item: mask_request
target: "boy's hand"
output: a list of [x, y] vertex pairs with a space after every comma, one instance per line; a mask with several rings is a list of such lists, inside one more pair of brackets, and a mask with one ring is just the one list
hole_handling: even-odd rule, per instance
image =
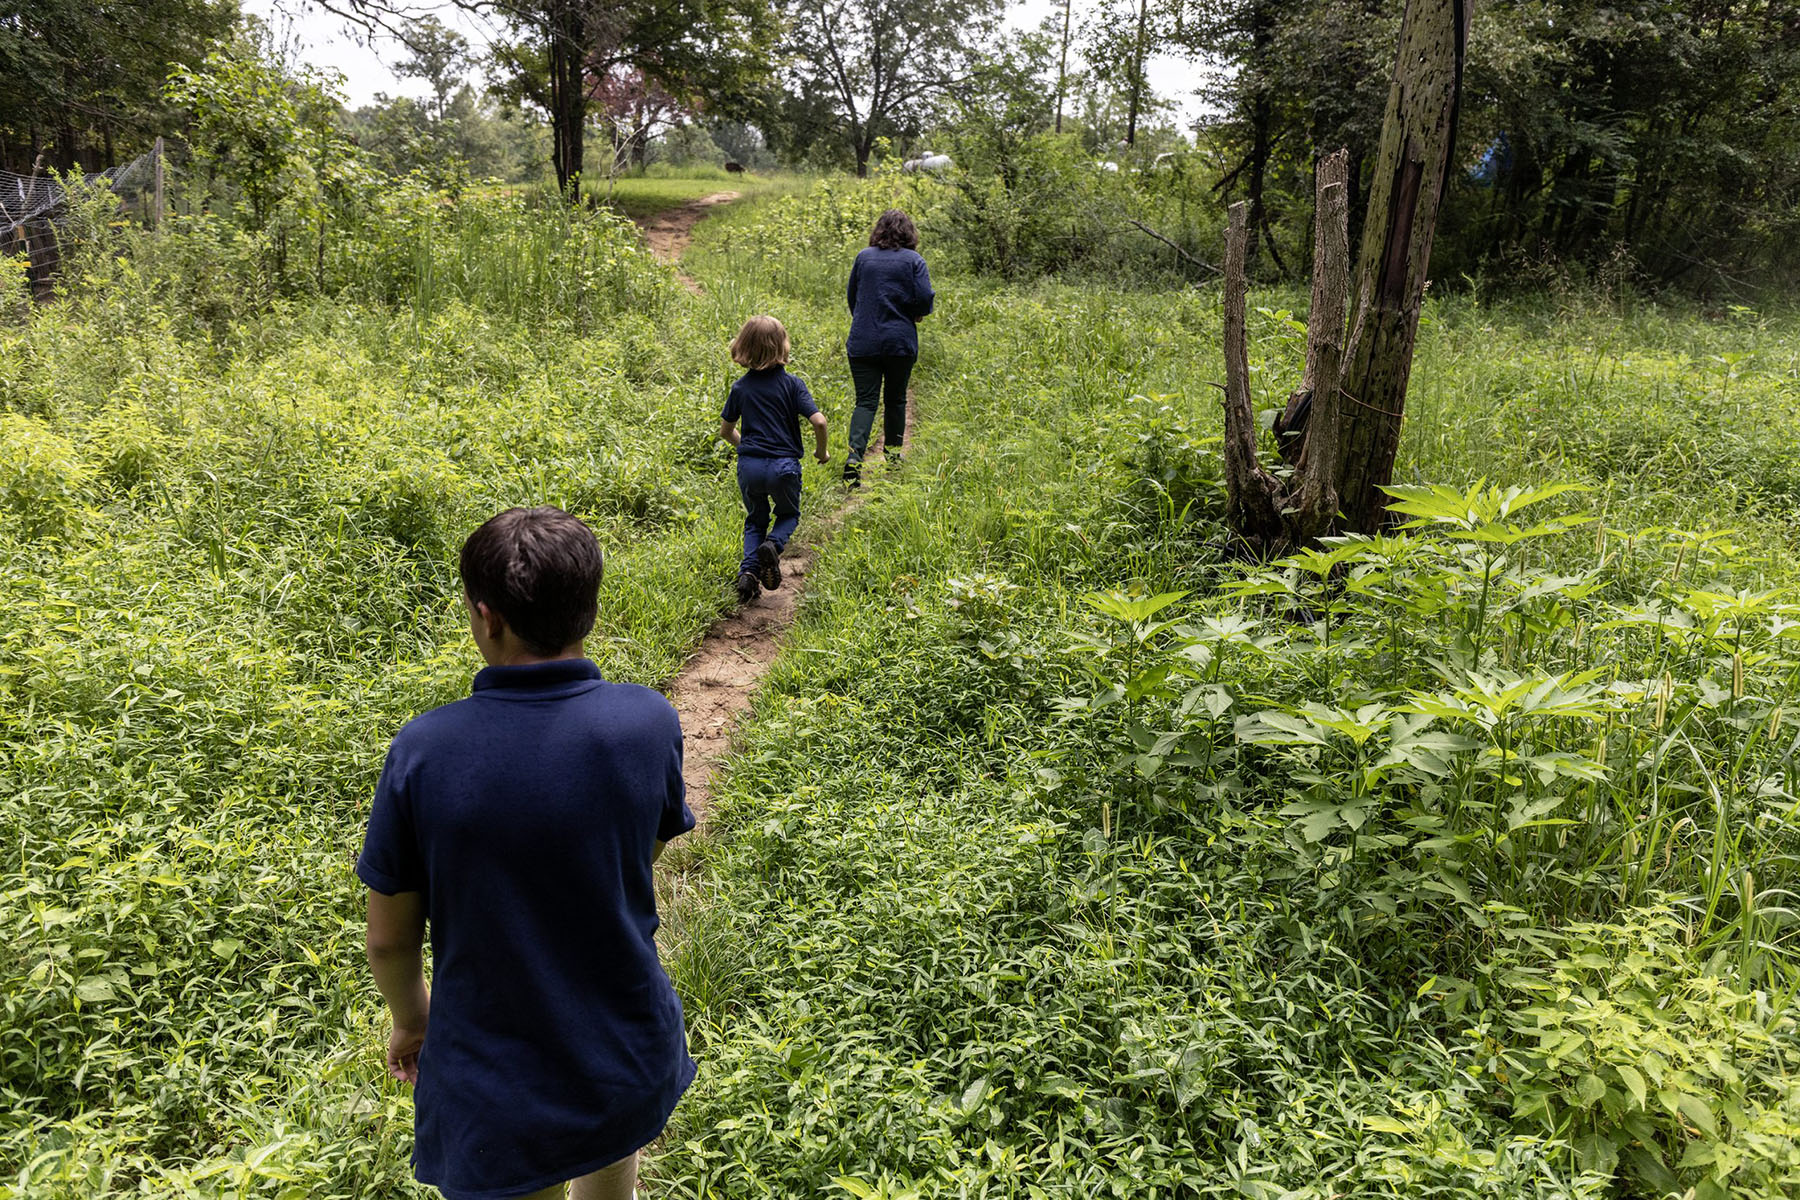
[[817, 462], [823, 464], [830, 462], [830, 455], [827, 449], [821, 448], [816, 450], [814, 456]]
[[390, 1036], [386, 1058], [388, 1071], [393, 1078], [409, 1084], [416, 1084], [418, 1073], [418, 1057], [425, 1037], [426, 1029], [424, 1025], [413, 1028], [396, 1024]]

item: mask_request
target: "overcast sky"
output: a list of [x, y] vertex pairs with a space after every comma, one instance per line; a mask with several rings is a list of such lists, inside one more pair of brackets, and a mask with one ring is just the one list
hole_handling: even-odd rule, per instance
[[[370, 102], [377, 93], [422, 96], [427, 91], [422, 81], [398, 79], [386, 62], [400, 56], [392, 41], [366, 47], [337, 17], [301, 0], [243, 0], [243, 8], [270, 21], [299, 45], [301, 58], [317, 67], [337, 70], [344, 76], [347, 95], [352, 108]], [[1190, 118], [1199, 115], [1203, 106], [1191, 95], [1199, 80], [1193, 66], [1173, 58], [1153, 58], [1148, 69], [1150, 84], [1159, 95], [1179, 101], [1181, 113]], [[459, 30], [479, 47], [498, 31], [498, 27], [447, 4], [436, 8], [441, 21]], [[1034, 28], [1051, 12], [1060, 12], [1060, 0], [1020, 0], [1008, 4], [1007, 25], [1017, 28]], [[1075, 22], [1091, 1], [1075, 0]], [[428, 2], [419, 3], [420, 10], [432, 7]]]

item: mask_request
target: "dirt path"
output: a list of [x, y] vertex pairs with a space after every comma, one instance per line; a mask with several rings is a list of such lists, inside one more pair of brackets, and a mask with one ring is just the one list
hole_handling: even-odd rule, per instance
[[[703, 827], [706, 822], [715, 774], [728, 750], [739, 717], [748, 709], [755, 692], [779, 652], [805, 589], [816, 554], [846, 519], [864, 503], [877, 483], [866, 483], [826, 516], [806, 522], [782, 559], [784, 585], [716, 620], [680, 673], [663, 689], [680, 715], [684, 736], [684, 769], [688, 804]], [[910, 442], [917, 403], [909, 392], [907, 410], [907, 437]], [[881, 460], [885, 446], [878, 441], [865, 458], [865, 467]], [[834, 456], [832, 463], [817, 469], [839, 472], [839, 459]]]
[[[703, 826], [706, 820], [715, 774], [729, 747], [737, 724], [778, 653], [792, 623], [818, 550], [879, 484], [871, 483], [850, 494], [827, 515], [805, 522], [782, 560], [784, 585], [716, 619], [680, 672], [662, 688], [680, 715], [684, 734], [684, 768], [688, 803]], [[726, 191], [704, 196], [640, 222], [651, 251], [664, 261], [676, 264], [691, 240], [693, 227], [715, 206], [740, 198], [740, 192]], [[905, 437], [911, 440], [917, 402], [909, 391]], [[865, 460], [871, 465], [883, 457], [885, 446], [880, 436]], [[691, 293], [703, 291], [696, 279], [677, 273]], [[837, 474], [841, 460], [835, 457], [832, 463], [822, 469]]]
[[[640, 227], [653, 254], [664, 262], [677, 263], [690, 242], [694, 226], [707, 215], [711, 208], [740, 198], [741, 193], [736, 191], [722, 191], [698, 198], [676, 208], [663, 211], [640, 222]], [[696, 280], [678, 271], [678, 278], [689, 291], [698, 294], [702, 290]]]

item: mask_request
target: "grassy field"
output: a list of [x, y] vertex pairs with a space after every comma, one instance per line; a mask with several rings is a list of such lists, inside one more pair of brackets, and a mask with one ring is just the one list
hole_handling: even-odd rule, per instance
[[[1789, 448], [1800, 423], [1800, 328], [1791, 315], [1720, 314], [1578, 295], [1488, 305], [1457, 297], [1433, 305], [1425, 328], [1401, 470], [1414, 494], [1419, 533], [1266, 570], [1219, 561], [1215, 296], [1051, 287], [1005, 291], [957, 278], [926, 331], [919, 452], [821, 562], [800, 633], [746, 733], [677, 964], [706, 1066], [658, 1170], [676, 1195], [1781, 1196], [1800, 1184], [1793, 928], [1796, 482]], [[705, 228], [693, 259], [745, 305], [804, 313], [835, 300], [829, 262], [852, 253], [862, 216], [832, 196], [732, 214]], [[1298, 377], [1300, 342], [1279, 292], [1259, 297], [1253, 366], [1271, 406]], [[731, 247], [772, 243], [785, 225], [794, 252], [748, 260]], [[1558, 495], [1479, 490], [1482, 479], [1517, 488], [1581, 485]]]
[[[788, 194], [804, 190], [810, 182], [805, 178], [784, 172], [729, 173], [718, 167], [692, 167], [684, 168], [652, 168], [647, 171], [628, 171], [609, 179], [602, 174], [584, 184], [584, 193], [591, 203], [606, 206], [632, 220], [642, 220], [700, 198], [726, 191], [752, 196]], [[546, 193], [542, 185], [508, 185], [495, 189], [484, 189], [480, 194], [484, 199], [500, 196], [540, 198]]]
[[[702, 1074], [647, 1171], [658, 1192], [684, 1196], [1787, 1196], [1800, 1184], [1800, 1051], [1794, 1023], [1795, 577], [1800, 320], [1584, 295], [1434, 301], [1423, 332], [1400, 471], [1419, 530], [1262, 569], [1219, 557], [1217, 295], [1044, 285], [1002, 288], [937, 259], [941, 306], [925, 327], [918, 446], [819, 557], [801, 620], [742, 737], [707, 840], [687, 848], [669, 950]], [[0, 330], [0, 594], [16, 617], [0, 635], [0, 892], [0, 1195], [405, 1196], [409, 1100], [381, 1075], [382, 1011], [361, 962], [360, 893], [349, 870], [383, 744], [407, 716], [461, 693], [476, 662], [455, 617], [453, 549], [464, 530], [504, 503], [559, 502], [596, 522], [611, 555], [595, 655], [610, 678], [661, 682], [727, 600], [737, 514], [726, 454], [709, 440], [730, 371], [722, 347], [749, 312], [780, 315], [840, 441], [849, 409], [840, 278], [889, 185], [832, 184], [727, 209], [701, 225], [687, 265], [708, 287], [690, 299], [611, 221], [541, 230], [531, 215], [408, 214], [331, 253], [383, 267], [362, 290], [302, 305], [196, 290], [179, 263], [221, 251], [201, 235], [104, 259], [75, 298]], [[1298, 376], [1294, 293], [1253, 296], [1253, 367], [1269, 404]], [[492, 265], [495, 238], [514, 239], [526, 277]]]
[[594, 185], [594, 197], [634, 219], [642, 219], [702, 197], [726, 191], [754, 194], [771, 186], [774, 181], [766, 177], [727, 174], [721, 171], [697, 178], [687, 177], [622, 176], [609, 182], [603, 181]]

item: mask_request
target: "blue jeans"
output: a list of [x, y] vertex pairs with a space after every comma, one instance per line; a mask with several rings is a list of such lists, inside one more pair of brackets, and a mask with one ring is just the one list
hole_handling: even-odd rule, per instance
[[[800, 463], [794, 458], [739, 457], [738, 462], [738, 480], [746, 514], [744, 525], [744, 552], [739, 572], [755, 574], [757, 570], [756, 552], [764, 540], [772, 541], [778, 549], [783, 549], [799, 523], [802, 478]], [[771, 507], [775, 523], [770, 527]]]

